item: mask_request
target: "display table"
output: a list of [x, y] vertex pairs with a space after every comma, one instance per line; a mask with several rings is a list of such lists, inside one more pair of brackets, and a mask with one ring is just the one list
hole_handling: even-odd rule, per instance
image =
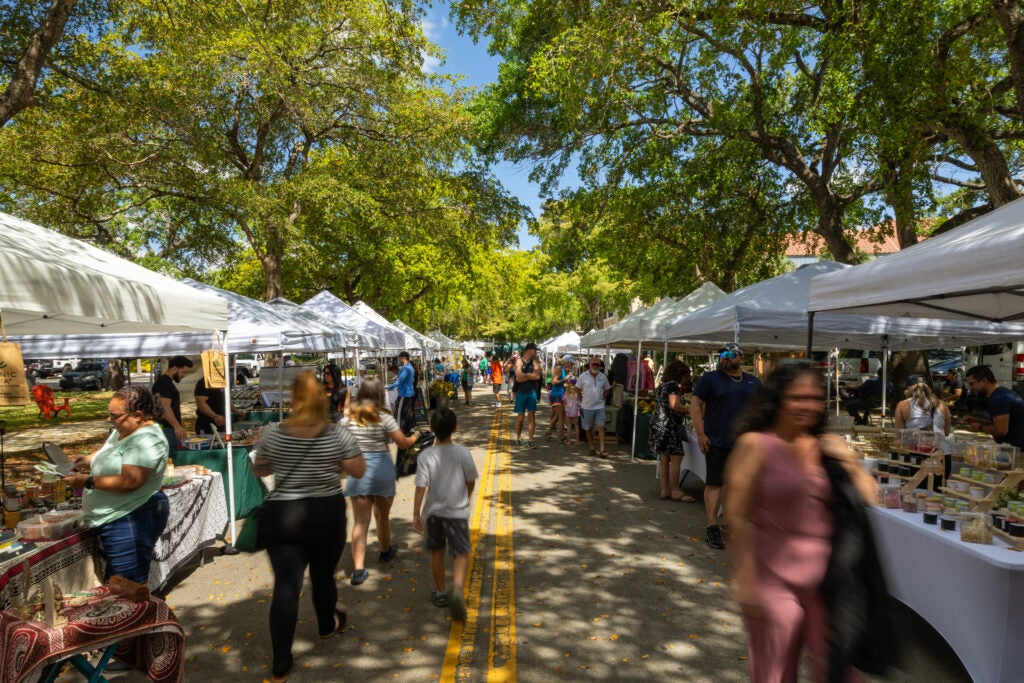
[[[223, 537], [228, 521], [227, 508], [221, 474], [215, 473], [208, 476], [195, 478], [183, 486], [163, 490], [169, 501], [170, 513], [167, 527], [155, 545], [149, 578], [149, 588], [154, 591], [163, 588], [168, 579], [200, 551]], [[0, 553], [0, 610], [11, 606], [12, 598], [23, 593], [23, 562], [28, 561], [31, 568], [31, 591], [48, 577], [52, 578], [65, 594], [94, 587], [102, 582], [105, 566], [96, 538], [90, 530], [79, 530], [57, 541], [41, 543], [25, 543], [23, 552], [16, 555], [9, 553]]]
[[12, 603], [12, 599], [23, 594], [24, 579], [23, 572], [25, 561], [29, 562], [31, 573], [30, 593], [47, 578], [51, 578], [67, 593], [90, 588], [102, 582], [102, 562], [98, 562], [98, 543], [90, 530], [79, 530], [59, 540], [48, 542], [23, 542], [23, 551], [15, 555], [12, 551], [0, 553], [0, 609], [7, 609]]
[[144, 673], [153, 681], [182, 681], [184, 666], [184, 630], [166, 603], [156, 597], [139, 603], [109, 597], [109, 590], [100, 586], [92, 591], [94, 596], [86, 606], [67, 609], [68, 624], [60, 628], [48, 628], [43, 622], [22, 620], [11, 612], [0, 612], [0, 635], [3, 644], [0, 648], [0, 680], [21, 683], [39, 680], [46, 665], [70, 659], [76, 667], [88, 671], [91, 667], [84, 658], [84, 653], [117, 645], [115, 658]]
[[223, 537], [228, 524], [228, 512], [222, 475], [217, 471], [208, 476], [195, 477], [188, 483], [179, 487], [163, 490], [169, 501], [170, 514], [167, 526], [155, 545], [149, 576], [149, 586], [151, 590], [157, 591], [163, 588], [169, 578], [204, 548], [210, 546]]
[[[252, 422], [260, 424], [266, 424], [279, 421], [282, 415], [276, 410], [267, 410], [251, 411], [246, 412], [245, 421], [248, 422]], [[285, 411], [284, 415], [288, 415], [288, 411]]]
[[[235, 518], [244, 518], [263, 501], [265, 491], [261, 482], [252, 472], [249, 456], [251, 447], [243, 446], [233, 446], [233, 461]], [[173, 458], [176, 465], [201, 465], [222, 475], [225, 495], [228, 495], [227, 449], [214, 449], [195, 451], [175, 451]], [[225, 501], [225, 511], [228, 506]]]
[[1000, 539], [990, 546], [960, 542], [958, 532], [941, 532], [938, 527], [923, 524], [921, 515], [871, 506], [871, 519], [891, 594], [925, 619], [952, 647], [975, 682], [984, 683], [1020, 681], [1024, 667], [1024, 648], [1020, 647], [1019, 637], [1024, 631], [1024, 553], [1009, 550]]

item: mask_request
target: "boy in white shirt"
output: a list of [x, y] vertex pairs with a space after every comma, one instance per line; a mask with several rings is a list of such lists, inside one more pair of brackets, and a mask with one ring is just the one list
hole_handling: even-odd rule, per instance
[[[425, 536], [426, 549], [430, 552], [431, 569], [436, 590], [431, 592], [431, 601], [436, 607], [448, 606], [453, 620], [464, 621], [466, 617], [463, 587], [468, 568], [468, 556], [471, 548], [468, 525], [470, 499], [478, 474], [469, 449], [452, 443], [451, 438], [457, 427], [456, 413], [447, 408], [435, 410], [429, 422], [436, 439], [435, 445], [423, 451], [417, 459], [417, 465], [413, 523], [414, 529]], [[444, 553], [446, 546], [453, 558], [452, 591], [446, 591], [446, 571]]]

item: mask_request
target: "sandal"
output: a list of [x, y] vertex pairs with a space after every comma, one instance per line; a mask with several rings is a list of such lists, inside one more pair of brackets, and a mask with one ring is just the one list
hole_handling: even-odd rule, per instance
[[[673, 495], [668, 497], [671, 500], [677, 502], [691, 503], [696, 502], [695, 498], [683, 492], [679, 497]], [[661, 497], [666, 498], [666, 495]]]
[[605, 451], [600, 451], [600, 453], [598, 454], [600, 458], [604, 459], [608, 459], [609, 457], [608, 453]]
[[272, 675], [271, 679], [271, 683], [286, 683], [289, 677], [290, 673], [294, 666], [294, 659], [292, 661], [287, 669], [283, 674], [279, 675]]
[[436, 591], [437, 590], [431, 592], [430, 601], [437, 607], [447, 607], [450, 603], [450, 596], [448, 592]]
[[329, 633], [319, 635], [319, 638], [325, 640], [344, 630], [344, 629], [347, 624], [347, 613], [339, 609], [335, 609], [335, 629]]

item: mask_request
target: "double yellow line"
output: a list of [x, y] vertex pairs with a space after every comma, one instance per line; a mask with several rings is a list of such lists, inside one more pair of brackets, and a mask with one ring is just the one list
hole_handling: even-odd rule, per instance
[[515, 626], [513, 534], [511, 495], [511, 456], [506, 411], [497, 409], [492, 421], [483, 476], [480, 478], [470, 531], [472, 549], [470, 554], [466, 590], [467, 619], [463, 624], [453, 621], [441, 676], [442, 683], [478, 678], [472, 674], [481, 665], [475, 661], [476, 642], [479, 631], [481, 601], [484, 588], [485, 563], [481, 556], [480, 540], [495, 517], [494, 556], [489, 619], [489, 638], [486, 667], [488, 683], [510, 683], [517, 680]]

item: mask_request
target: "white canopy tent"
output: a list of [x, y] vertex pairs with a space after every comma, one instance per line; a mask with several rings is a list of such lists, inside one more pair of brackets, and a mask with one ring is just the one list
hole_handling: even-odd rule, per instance
[[423, 351], [422, 345], [419, 339], [393, 324], [367, 304], [361, 300], [353, 304], [352, 308], [372, 321], [390, 330], [399, 335], [402, 340], [401, 345], [404, 350], [419, 351]]
[[463, 355], [471, 357], [481, 357], [485, 355], [485, 351], [482, 349], [474, 345], [470, 342], [466, 341], [460, 345]]
[[400, 320], [396, 320], [391, 323], [396, 327], [415, 337], [418, 341], [425, 353], [435, 351], [440, 348], [440, 344], [436, 341], [425, 335], [417, 331]]
[[823, 313], [814, 315], [814, 340], [808, 339], [808, 297], [812, 278], [827, 273], [839, 273], [851, 267], [829, 261], [821, 261], [735, 291], [704, 308], [669, 325], [665, 335], [677, 345], [713, 350], [725, 342], [737, 342], [747, 351], [797, 349], [808, 348], [829, 349], [835, 347], [884, 351], [921, 349], [971, 345], [1024, 336], [1024, 324], [993, 324], [969, 321]]
[[[185, 278], [184, 283], [192, 288], [218, 297], [227, 304], [227, 340], [232, 353], [286, 352], [291, 351], [331, 351], [344, 349], [347, 345], [344, 331], [315, 320], [305, 319], [286, 310], [279, 310], [269, 305], [242, 295]], [[211, 347], [211, 332], [148, 333], [99, 335], [95, 334], [20, 336], [13, 339], [22, 343], [23, 353], [34, 357], [84, 356], [94, 354], [99, 347], [106, 356], [129, 358], [194, 354]]]
[[359, 345], [363, 348], [372, 348], [397, 352], [403, 350], [403, 345], [405, 341], [404, 333], [388, 325], [382, 325], [370, 319], [334, 295], [325, 290], [300, 305], [329, 320], [338, 322], [349, 328], [356, 330], [365, 337], [365, 342], [376, 341], [372, 346]]
[[[992, 322], [1011, 322], [1024, 320], [1024, 197], [1005, 205], [948, 232], [884, 257], [834, 273], [818, 276], [811, 283], [807, 310], [814, 312], [837, 312], [910, 318], [915, 317], [985, 320]], [[816, 336], [821, 315], [815, 313], [814, 324]]]
[[224, 330], [227, 323], [227, 309], [224, 301], [90, 245], [0, 212], [0, 313], [5, 330], [11, 335], [47, 335], [201, 331]]
[[459, 343], [443, 334], [440, 330], [435, 330], [427, 333], [427, 336], [439, 343], [441, 350], [451, 352], [461, 348]]
[[580, 349], [580, 335], [574, 331], [567, 331], [545, 342], [538, 345], [538, 347], [547, 353], [554, 354], [579, 353]]

